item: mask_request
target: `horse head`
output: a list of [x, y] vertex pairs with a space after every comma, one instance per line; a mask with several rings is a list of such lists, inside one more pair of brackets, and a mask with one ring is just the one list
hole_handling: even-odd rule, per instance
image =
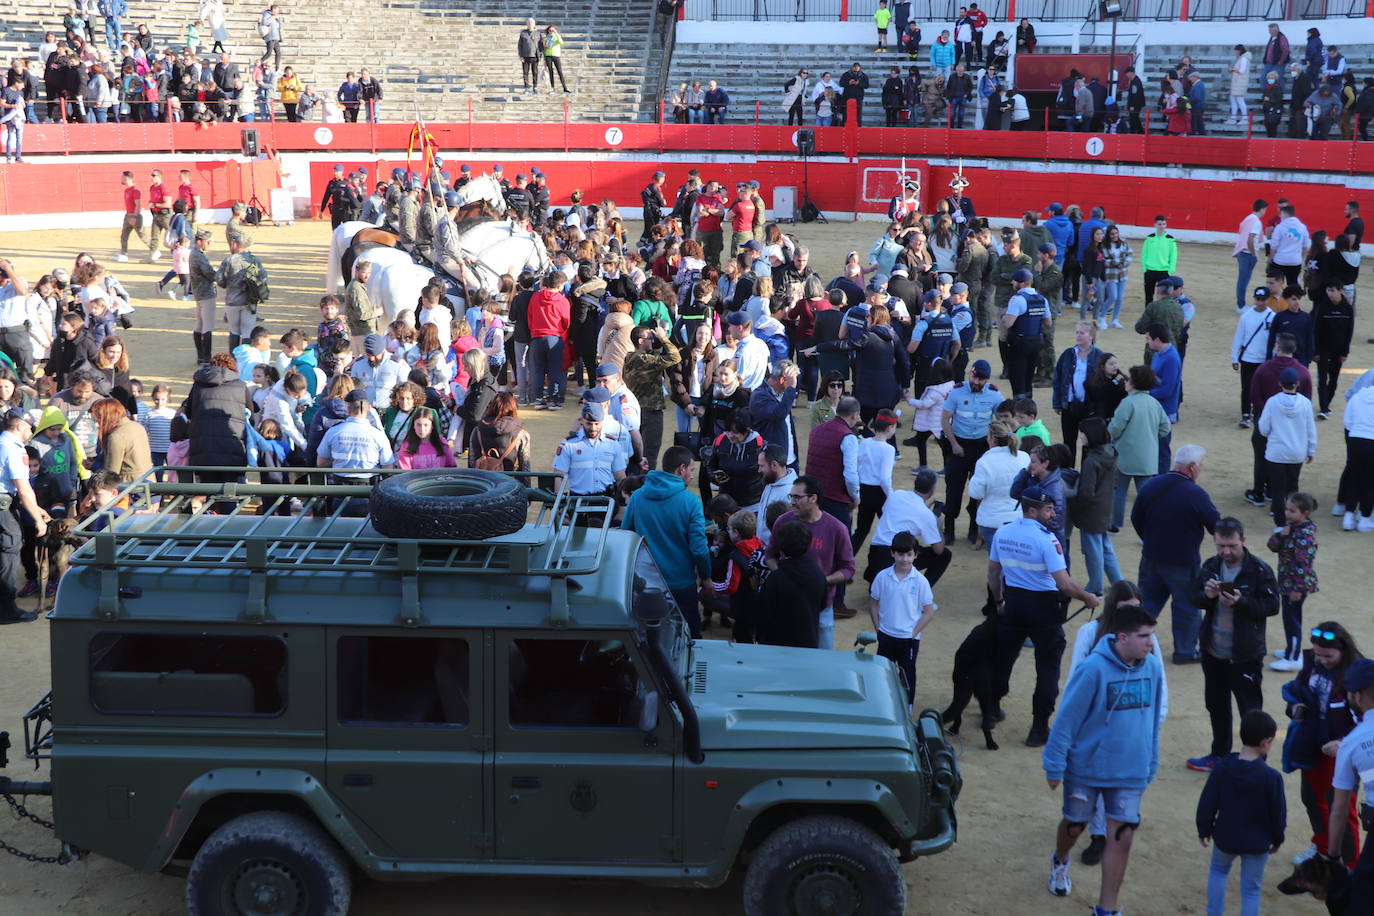
[[488, 175], [483, 175], [474, 178], [458, 190], [461, 206], [465, 208], [480, 201], [486, 203], [498, 219], [506, 213], [506, 201], [501, 187], [495, 179]]

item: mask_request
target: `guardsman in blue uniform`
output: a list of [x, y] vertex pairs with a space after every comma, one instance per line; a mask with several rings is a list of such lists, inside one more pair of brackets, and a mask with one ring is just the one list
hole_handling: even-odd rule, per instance
[[1000, 323], [1006, 334], [1007, 350], [1007, 375], [1014, 397], [1032, 397], [1034, 372], [1043, 342], [1043, 326], [1049, 315], [1048, 301], [1033, 289], [1034, 274], [1025, 268], [1015, 271], [1011, 278], [1012, 294]]
[[1055, 513], [1054, 497], [1037, 486], [1029, 486], [1019, 498], [1024, 517], [998, 530], [990, 546], [987, 580], [992, 599], [999, 609], [997, 674], [1000, 696], [1007, 695], [1011, 673], [1024, 642], [1029, 638], [1035, 648], [1036, 682], [1033, 698], [1033, 722], [1025, 743], [1033, 748], [1043, 746], [1048, 738], [1049, 722], [1058, 695], [1061, 657], [1066, 643], [1062, 625], [1061, 594], [1083, 601], [1090, 608], [1096, 608], [1098, 600], [1069, 577], [1062, 547], [1057, 537], [1044, 525]]
[[[966, 481], [972, 474], [977, 461], [989, 448], [987, 438], [989, 427], [1004, 396], [990, 383], [991, 369], [989, 361], [979, 359], [972, 364], [966, 381], [956, 384], [944, 401], [941, 418], [942, 431], [951, 450], [945, 469], [946, 491], [944, 532], [946, 545], [952, 544], [956, 538], [955, 523], [960, 513]], [[970, 535], [976, 535], [976, 501], [969, 502]]]
[[[1347, 701], [1361, 717], [1360, 722], [1339, 743], [1332, 782], [1333, 789], [1328, 826], [1328, 849], [1337, 850], [1341, 848], [1350, 798], [1358, 793], [1363, 783], [1364, 802], [1360, 807], [1360, 819], [1368, 837], [1374, 830], [1374, 706], [1374, 660], [1358, 659], [1349, 666], [1343, 678]], [[1374, 916], [1374, 854], [1365, 853], [1360, 856], [1349, 891], [1345, 916]]]
[[943, 302], [938, 290], [929, 290], [922, 296], [923, 310], [914, 325], [907, 349], [908, 353], [913, 355], [913, 394], [919, 396], [928, 385], [945, 381], [935, 371], [941, 367], [948, 373], [950, 353], [955, 340], [953, 325], [950, 317], [943, 307]]
[[20, 580], [20, 553], [23, 537], [18, 513], [24, 512], [34, 526], [36, 536], [40, 541], [45, 536], [50, 515], [39, 506], [30, 482], [26, 444], [32, 436], [32, 423], [22, 408], [11, 408], [3, 414], [3, 430], [0, 434], [0, 514], [0, 625], [34, 621], [37, 614], [20, 610], [14, 603]]
[[606, 412], [601, 404], [592, 402], [583, 406], [580, 418], [581, 428], [577, 434], [565, 440], [558, 446], [553, 462], [553, 469], [567, 475], [569, 493], [576, 495], [609, 495], [617, 482], [624, 478], [627, 465], [626, 455], [619, 441], [603, 434], [602, 425]]
[[977, 334], [976, 317], [973, 310], [968, 303], [969, 289], [967, 283], [957, 282], [950, 287], [950, 297], [945, 304], [952, 323], [956, 345], [952, 348], [950, 357], [953, 379], [961, 379], [965, 376], [971, 350]]

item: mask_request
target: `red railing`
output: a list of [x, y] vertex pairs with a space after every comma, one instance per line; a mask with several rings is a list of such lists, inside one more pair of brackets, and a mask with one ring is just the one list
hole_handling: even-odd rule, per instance
[[[851, 121], [847, 126], [815, 128], [817, 157], [985, 158], [1151, 165], [1171, 164], [1249, 170], [1278, 170], [1343, 174], [1374, 173], [1374, 144], [1338, 138], [1323, 141], [1237, 137], [1178, 137], [1149, 132], [1140, 135], [1075, 133], [1046, 130], [986, 131], [945, 127], [859, 127]], [[406, 149], [411, 125], [400, 123], [324, 123], [272, 121], [224, 123], [28, 124], [23, 133], [24, 156], [143, 153], [220, 153], [240, 151], [243, 129], [257, 129], [261, 149], [274, 152], [338, 153]], [[486, 123], [473, 121], [429, 124], [440, 148], [451, 156], [461, 151], [559, 151], [792, 153], [795, 127], [778, 124], [579, 123], [570, 121], [565, 119], [554, 123]], [[879, 118], [881, 110], [870, 105], [867, 115]]]

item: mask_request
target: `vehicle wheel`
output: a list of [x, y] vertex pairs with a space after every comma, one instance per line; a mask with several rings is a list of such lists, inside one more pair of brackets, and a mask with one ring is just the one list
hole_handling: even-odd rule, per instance
[[408, 472], [385, 478], [373, 488], [370, 499], [370, 515], [373, 527], [382, 534], [390, 537], [479, 540], [512, 533], [523, 527], [527, 518], [528, 498], [524, 486], [514, 478], [494, 471], [449, 468]]
[[186, 901], [189, 916], [344, 916], [349, 908], [352, 887], [347, 862], [335, 842], [315, 823], [297, 815], [271, 811], [239, 816], [215, 831], [196, 854], [187, 876]]
[[848, 818], [836, 816], [811, 816], [787, 823], [770, 834], [758, 848], [745, 877], [743, 896], [746, 916], [901, 916], [905, 906], [905, 885], [897, 859], [886, 842], [870, 828]]

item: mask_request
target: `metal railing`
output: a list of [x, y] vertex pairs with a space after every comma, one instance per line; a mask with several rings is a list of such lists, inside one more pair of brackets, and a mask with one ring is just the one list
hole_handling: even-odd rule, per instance
[[[869, 21], [877, 7], [876, 0], [705, 0], [689, 0], [687, 18], [732, 21]], [[1366, 0], [1187, 0], [1187, 18], [1196, 21], [1255, 21], [1365, 17]], [[1015, 10], [1016, 18], [1028, 18], [1033, 22], [1080, 21], [1096, 14], [1098, 0], [1018, 0]], [[1186, 0], [1123, 0], [1123, 19], [1130, 21], [1173, 21], [1182, 17]], [[919, 22], [953, 22], [959, 7], [967, 5], [966, 0], [913, 0], [909, 18]], [[992, 23], [1006, 22], [1008, 11], [1007, 0], [990, 0], [979, 4]]]

